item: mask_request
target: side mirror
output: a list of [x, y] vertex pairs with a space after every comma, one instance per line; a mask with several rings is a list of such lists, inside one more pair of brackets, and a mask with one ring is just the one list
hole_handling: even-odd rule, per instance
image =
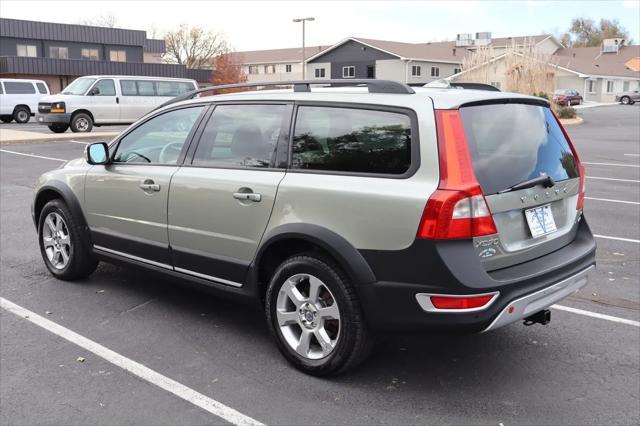
[[85, 151], [86, 157], [87, 162], [92, 165], [103, 165], [109, 163], [109, 156], [108, 147], [107, 143], [103, 142], [97, 142], [87, 146]]
[[93, 87], [89, 93], [90, 97], [91, 96], [99, 95], [100, 93], [100, 89], [97, 87]]

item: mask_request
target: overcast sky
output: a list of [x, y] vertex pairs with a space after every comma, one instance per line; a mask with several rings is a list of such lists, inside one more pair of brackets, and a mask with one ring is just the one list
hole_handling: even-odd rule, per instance
[[602, 18], [617, 19], [628, 30], [636, 43], [640, 42], [640, 0], [614, 1], [433, 1], [417, 2], [358, 1], [348, 2], [263, 1], [257, 2], [241, 1], [227, 2], [205, 1], [54, 1], [0, 0], [0, 17], [66, 23], [74, 23], [96, 15], [114, 13], [119, 28], [148, 30], [156, 28], [158, 36], [184, 22], [223, 33], [236, 50], [247, 50], [300, 46], [300, 24], [291, 23], [291, 18], [313, 16], [317, 20], [307, 25], [307, 45], [332, 44], [348, 36], [354, 36], [411, 42], [422, 42], [454, 39], [457, 33], [471, 33], [488, 30], [496, 37], [561, 32], [567, 28], [572, 18], [579, 16], [589, 17], [597, 21]]

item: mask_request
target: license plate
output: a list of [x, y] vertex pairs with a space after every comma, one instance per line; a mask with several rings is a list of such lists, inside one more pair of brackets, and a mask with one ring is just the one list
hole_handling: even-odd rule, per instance
[[534, 238], [548, 234], [556, 231], [557, 229], [550, 205], [545, 205], [534, 208], [525, 210], [525, 214], [530, 231]]

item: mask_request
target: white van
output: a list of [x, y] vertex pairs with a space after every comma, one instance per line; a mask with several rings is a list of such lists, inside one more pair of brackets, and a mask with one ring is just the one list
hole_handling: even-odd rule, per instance
[[50, 94], [47, 83], [41, 80], [21, 79], [0, 79], [0, 120], [4, 123], [10, 123], [13, 119], [18, 123], [25, 123], [29, 121], [30, 117], [36, 113], [40, 99]]
[[110, 124], [127, 124], [132, 123], [161, 104], [178, 95], [197, 89], [196, 80], [169, 78], [130, 76], [85, 76], [75, 80], [58, 94], [41, 99], [38, 107], [37, 122], [48, 126], [53, 132], [60, 133], [64, 132], [70, 127], [73, 132], [90, 132], [94, 126]]

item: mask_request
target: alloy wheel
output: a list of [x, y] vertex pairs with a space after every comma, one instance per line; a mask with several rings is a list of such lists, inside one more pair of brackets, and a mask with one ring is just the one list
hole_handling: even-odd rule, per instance
[[48, 260], [53, 267], [59, 270], [64, 269], [69, 262], [71, 253], [71, 240], [68, 226], [60, 214], [53, 212], [48, 214], [43, 224], [42, 235], [43, 246]]
[[307, 274], [296, 274], [285, 281], [278, 294], [276, 305], [276, 317], [278, 325], [286, 343], [299, 355], [306, 358], [315, 360], [327, 357], [335, 349], [339, 339], [341, 322], [340, 313], [336, 299], [324, 282], [314, 276]]

